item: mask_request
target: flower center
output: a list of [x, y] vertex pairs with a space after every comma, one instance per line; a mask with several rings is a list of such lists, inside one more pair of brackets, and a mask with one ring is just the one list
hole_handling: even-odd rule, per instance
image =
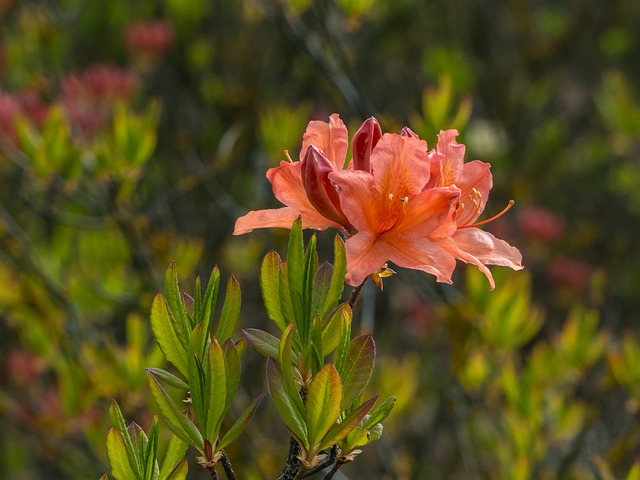
[[456, 222], [459, 229], [477, 227], [487, 224], [499, 218], [512, 208], [511, 207], [515, 204], [514, 200], [510, 200], [507, 206], [498, 214], [488, 219], [475, 223], [471, 223], [478, 216], [482, 203], [482, 194], [477, 189], [473, 188], [471, 192], [463, 202], [461, 202], [456, 212]]
[[379, 234], [387, 232], [396, 228], [403, 219], [406, 212], [406, 207], [409, 200], [408, 195], [400, 198], [396, 198], [393, 193], [390, 193], [387, 198], [384, 207], [380, 212], [381, 216], [379, 219]]

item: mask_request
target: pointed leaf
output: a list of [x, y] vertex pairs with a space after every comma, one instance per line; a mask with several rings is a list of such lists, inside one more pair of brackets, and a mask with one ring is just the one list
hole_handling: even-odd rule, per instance
[[207, 422], [208, 405], [206, 388], [207, 376], [204, 361], [196, 352], [202, 342], [202, 337], [207, 335], [205, 334], [201, 323], [197, 325], [192, 334], [191, 339], [192, 344], [190, 349], [188, 366], [189, 372], [188, 376], [189, 380], [190, 392], [192, 407], [199, 424], [204, 427]]
[[173, 432], [186, 442], [202, 451], [204, 447], [204, 439], [196, 427], [190, 419], [186, 417], [167, 393], [159, 382], [152, 375], [148, 374], [149, 383], [152, 395], [165, 419], [170, 426]]
[[109, 477], [107, 473], [106, 473], [98, 480], [109, 480]]
[[334, 258], [333, 271], [330, 288], [323, 306], [321, 316], [324, 320], [340, 301], [343, 291], [345, 282], [347, 261], [346, 260], [346, 250], [343, 242], [339, 235], [334, 236]]
[[292, 340], [294, 327], [291, 323], [283, 333], [279, 348], [279, 361], [288, 395], [292, 400], [299, 414], [304, 418], [304, 406], [301, 398], [299, 394], [299, 386], [295, 383], [292, 362]]
[[127, 454], [127, 450], [122, 436], [116, 427], [112, 427], [109, 431], [107, 438], [107, 451], [111, 468], [111, 472], [116, 480], [139, 480], [142, 478], [136, 475], [131, 467]]
[[159, 473], [159, 468], [157, 460], [158, 438], [158, 419], [156, 415], [153, 421], [149, 433], [145, 452], [144, 453], [144, 480], [155, 480]]
[[289, 238], [287, 257], [287, 270], [288, 284], [294, 316], [294, 322], [301, 335], [304, 331], [301, 326], [303, 319], [302, 301], [304, 284], [304, 274], [305, 262], [303, 237], [300, 217], [293, 224]]
[[317, 270], [314, 275], [313, 282], [311, 314], [322, 316], [325, 302], [330, 289], [333, 270], [333, 266], [328, 262], [324, 262]]
[[344, 302], [333, 314], [324, 325], [322, 333], [322, 337], [323, 355], [326, 356], [331, 354], [343, 340], [343, 335], [348, 331], [350, 335], [350, 326], [352, 319], [352, 311], [348, 304]]
[[243, 329], [243, 334], [251, 346], [259, 353], [267, 357], [278, 359], [279, 357], [279, 348], [280, 340], [276, 337], [262, 330], [249, 328], [250, 329]]
[[176, 467], [182, 462], [186, 454], [189, 445], [175, 435], [172, 435], [162, 465], [159, 476], [159, 480], [167, 480]]
[[208, 403], [207, 420], [205, 432], [205, 437], [215, 445], [225, 413], [227, 396], [226, 392], [227, 388], [227, 383], [224, 354], [218, 342], [214, 339], [209, 347], [208, 356], [208, 362], [206, 390], [206, 400]]
[[308, 431], [310, 448], [314, 448], [327, 433], [334, 424], [340, 415], [341, 411], [340, 406], [342, 399], [342, 387], [338, 373], [332, 364], [327, 364], [314, 376], [307, 391], [306, 408], [306, 420]]
[[142, 479], [142, 460], [138, 455], [131, 438], [129, 435], [124, 418], [117, 402], [113, 399], [109, 410], [111, 421], [120, 433], [126, 449], [127, 458], [132, 470], [138, 479]]
[[374, 367], [376, 350], [375, 343], [371, 334], [366, 334], [354, 338], [350, 343], [346, 358], [340, 372], [340, 377], [342, 381], [344, 392], [344, 396], [342, 406], [344, 410], [360, 395], [368, 383]]
[[322, 334], [322, 321], [319, 316], [315, 316], [311, 327], [310, 350], [309, 348], [312, 365], [312, 370], [315, 375], [324, 365], [324, 359], [325, 355]]
[[207, 347], [213, 322], [219, 287], [220, 274], [216, 265], [212, 270], [207, 286], [201, 309], [201, 316], [198, 322], [203, 324], [203, 331], [207, 333], [203, 338], [205, 343], [201, 345], [201, 358], [204, 358], [204, 354]]
[[278, 412], [280, 416], [287, 426], [292, 434], [302, 446], [308, 449], [309, 445], [306, 425], [304, 416], [300, 414], [299, 408], [294, 405], [300, 398], [298, 394], [292, 399], [288, 395], [286, 385], [281, 368], [277, 361], [269, 357], [267, 360], [267, 378], [269, 391]]
[[299, 334], [304, 353], [304, 348], [311, 340], [310, 336], [313, 319], [316, 316], [311, 314], [313, 291], [313, 283], [314, 275], [317, 269], [318, 258], [316, 250], [317, 238], [314, 233], [310, 239], [305, 253], [302, 292], [301, 300], [302, 312], [301, 320], [297, 328], [301, 330]]
[[184, 346], [186, 347], [190, 335], [191, 327], [187, 315], [185, 307], [183, 303], [179, 287], [176, 267], [173, 261], [166, 272], [164, 286], [164, 294], [171, 313], [174, 317], [177, 325], [176, 330], [182, 340]]
[[235, 394], [239, 385], [241, 371], [240, 356], [232, 340], [228, 338], [223, 347], [225, 368], [226, 370], [226, 400], [223, 417], [228, 412]]
[[200, 276], [197, 276], [194, 287], [194, 298], [193, 321], [193, 326], [197, 325], [197, 324], [201, 323], [201, 318], [200, 320], [201, 315], [202, 303], [201, 281]]
[[282, 316], [290, 323], [296, 322], [295, 315], [291, 293], [289, 286], [287, 261], [281, 261], [280, 282], [280, 290], [279, 294]]
[[185, 480], [187, 476], [188, 470], [188, 462], [185, 458], [173, 471], [165, 480]]
[[252, 402], [245, 410], [234, 424], [233, 424], [222, 438], [216, 448], [220, 450], [224, 448], [234, 441], [244, 430], [249, 423], [258, 407], [266, 394], [263, 393]]
[[320, 450], [327, 448], [339, 442], [349, 434], [364, 418], [373, 407], [379, 397], [374, 397], [353, 410], [341, 423], [334, 425], [324, 437], [320, 446]]
[[194, 298], [189, 295], [186, 292], [182, 291], [180, 293], [180, 297], [189, 321], [189, 328], [192, 329], [195, 327], [195, 320], [194, 316], [195, 302]]
[[146, 368], [145, 370], [161, 381], [167, 385], [178, 389], [189, 390], [189, 385], [178, 377], [165, 370], [157, 368]]
[[235, 342], [235, 346], [239, 356], [239, 357], [241, 361], [243, 357], [246, 350], [247, 344], [247, 339], [243, 337], [241, 338]]
[[342, 372], [348, 353], [349, 349], [351, 330], [352, 311], [348, 304], [343, 307], [343, 313], [349, 321], [342, 321], [341, 324], [342, 330], [340, 334], [337, 347], [334, 356], [334, 362], [338, 372]]
[[281, 309], [280, 290], [281, 286], [280, 282], [281, 260], [280, 256], [272, 249], [265, 257], [262, 263], [260, 274], [260, 284], [263, 301], [269, 317], [278, 327], [280, 331], [284, 330], [288, 324], [292, 319], [286, 320]]
[[363, 428], [370, 430], [377, 424], [381, 423], [390, 413], [395, 405], [397, 400], [396, 397], [392, 396], [372, 411], [368, 419], [363, 423]]
[[220, 321], [217, 329], [216, 336], [218, 343], [222, 344], [233, 335], [237, 325], [239, 317], [241, 305], [241, 291], [238, 282], [232, 274], [228, 279], [224, 303], [220, 318]]
[[187, 377], [187, 349], [186, 344], [179, 339], [179, 335], [174, 326], [168, 306], [162, 294], [158, 293], [153, 301], [151, 312], [150, 320], [152, 331], [162, 352], [169, 362], [173, 364], [183, 376]]

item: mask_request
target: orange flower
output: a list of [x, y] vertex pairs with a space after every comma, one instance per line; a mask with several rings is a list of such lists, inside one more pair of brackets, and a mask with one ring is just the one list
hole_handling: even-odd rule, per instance
[[474, 223], [484, 210], [493, 183], [489, 164], [477, 160], [464, 164], [465, 146], [455, 140], [458, 134], [457, 130], [440, 131], [435, 151], [430, 152], [431, 159], [437, 159], [440, 165], [440, 173], [437, 185], [441, 187], [456, 185], [461, 192], [455, 215], [457, 230], [448, 238], [440, 240], [438, 244], [456, 258], [468, 263], [474, 264], [487, 276], [492, 290], [496, 285], [487, 265], [496, 265], [509, 267], [515, 270], [522, 269], [522, 255], [515, 247], [476, 227], [486, 224], [504, 214], [513, 205], [513, 201], [499, 214], [485, 221]]
[[347, 268], [347, 283], [357, 286], [389, 261], [399, 266], [423, 271], [435, 275], [438, 281], [450, 283], [457, 259], [477, 265], [494, 287], [494, 281], [486, 265], [501, 265], [521, 270], [521, 256], [518, 250], [477, 227], [492, 220], [474, 223], [484, 209], [493, 182], [488, 165], [477, 160], [464, 165], [465, 147], [454, 140], [459, 132], [452, 130], [440, 132], [436, 150], [427, 152], [427, 144], [405, 126], [400, 134], [382, 134], [378, 123], [373, 117], [364, 122], [352, 140], [353, 159], [344, 169], [349, 136], [343, 123], [335, 113], [328, 122], [311, 121], [303, 138], [300, 162], [284, 162], [267, 173], [275, 195], [286, 206], [280, 209], [253, 211], [237, 220], [234, 234], [243, 234], [255, 228], [276, 227], [290, 228], [294, 220], [300, 215], [304, 228], [324, 229], [330, 226], [339, 229], [346, 236]]

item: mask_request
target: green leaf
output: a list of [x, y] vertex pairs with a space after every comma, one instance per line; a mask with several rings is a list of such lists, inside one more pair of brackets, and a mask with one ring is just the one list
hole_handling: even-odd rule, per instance
[[294, 323], [296, 320], [290, 288], [289, 289], [288, 268], [286, 260], [281, 262], [280, 281], [280, 290], [279, 294], [282, 316], [290, 323]]
[[189, 381], [192, 406], [198, 421], [201, 426], [205, 426], [207, 422], [207, 397], [206, 388], [207, 376], [205, 371], [204, 360], [194, 350], [198, 349], [202, 341], [202, 337], [207, 335], [203, 332], [202, 324], [199, 324], [194, 330], [191, 338], [192, 344], [189, 355], [189, 360], [188, 365], [189, 373], [188, 377]]
[[322, 368], [324, 364], [324, 355], [325, 357], [322, 335], [322, 321], [319, 316], [315, 316], [311, 329], [310, 348], [310, 355], [312, 362], [312, 370], [314, 374]]
[[127, 450], [123, 437], [116, 427], [112, 427], [109, 431], [107, 438], [107, 450], [112, 474], [116, 480], [140, 480], [141, 477], [135, 474], [128, 459]]
[[348, 304], [344, 303], [334, 312], [325, 324], [322, 331], [322, 337], [323, 355], [326, 356], [331, 354], [340, 344], [343, 340], [343, 335], [347, 335], [346, 339], [348, 344], [348, 340], [350, 333], [350, 326], [352, 319], [352, 311]]
[[352, 311], [348, 304], [345, 304], [342, 308], [343, 313], [348, 320], [349, 321], [341, 321], [341, 327], [342, 329], [339, 338], [334, 357], [334, 361], [337, 371], [342, 372], [348, 353], [350, 343], [351, 327]]
[[194, 299], [193, 320], [195, 325], [201, 323], [202, 295], [201, 290], [201, 281], [200, 276], [197, 276], [194, 287]]
[[230, 428], [222, 438], [216, 448], [220, 450], [224, 448], [234, 441], [244, 430], [249, 423], [258, 407], [266, 394], [263, 393], [253, 401]]
[[164, 294], [171, 313], [173, 315], [177, 325], [176, 331], [181, 339], [182, 344], [186, 349], [190, 337], [191, 327], [179, 288], [177, 273], [175, 262], [172, 262], [166, 272], [164, 286]]
[[341, 411], [340, 407], [342, 399], [342, 387], [339, 375], [333, 364], [327, 364], [314, 376], [307, 391], [306, 408], [306, 422], [308, 430], [310, 448], [314, 448], [322, 439], [332, 427], [340, 415]]
[[374, 368], [376, 351], [375, 343], [371, 334], [367, 334], [358, 336], [351, 341], [348, 350], [344, 363], [340, 372], [340, 377], [342, 381], [344, 392], [342, 407], [345, 409], [361, 394], [368, 383]]
[[109, 480], [109, 477], [107, 473], [106, 473], [98, 480]]
[[206, 396], [205, 401], [208, 401], [207, 410], [207, 419], [205, 433], [205, 437], [210, 440], [213, 445], [215, 445], [225, 413], [227, 397], [227, 382], [224, 353], [215, 338], [209, 346], [208, 356], [207, 379], [205, 392]]
[[241, 291], [238, 282], [232, 274], [228, 279], [224, 303], [216, 335], [219, 344], [223, 343], [233, 335], [237, 325], [239, 317], [241, 305]]
[[323, 262], [316, 271], [313, 278], [312, 301], [311, 314], [322, 316], [325, 302], [330, 289], [333, 270], [333, 266], [328, 262]]
[[138, 479], [142, 479], [142, 460], [138, 455], [128, 431], [124, 418], [117, 402], [113, 399], [109, 411], [111, 420], [113, 424], [121, 434], [126, 450], [128, 461], [132, 470]]
[[264, 304], [269, 317], [278, 327], [281, 332], [286, 328], [288, 322], [283, 315], [281, 307], [280, 290], [281, 286], [280, 281], [281, 263], [281, 259], [277, 252], [271, 250], [265, 257], [262, 263], [260, 274], [260, 285]]
[[144, 480], [155, 480], [159, 474], [159, 469], [157, 460], [158, 438], [158, 419], [156, 415], [153, 420], [149, 433], [146, 448], [144, 455]]
[[334, 238], [334, 258], [333, 273], [329, 290], [321, 314], [323, 320], [327, 318], [340, 300], [343, 292], [345, 281], [347, 260], [346, 262], [346, 253], [344, 243], [338, 234]]
[[370, 430], [377, 424], [382, 422], [391, 412], [397, 401], [396, 397], [392, 396], [372, 411], [368, 419], [363, 423], [363, 428]]
[[[298, 331], [298, 335], [302, 335], [306, 332], [302, 326], [303, 322], [303, 296], [305, 263], [304, 246], [302, 230], [302, 223], [300, 217], [294, 222], [290, 232], [287, 255], [286, 270], [288, 281], [288, 288], [290, 292], [291, 303], [293, 308], [294, 318], [294, 323]], [[301, 336], [301, 341], [305, 336]]]
[[187, 476], [188, 470], [188, 462], [185, 458], [169, 475], [165, 480], [185, 480]]
[[152, 304], [150, 320], [152, 331], [160, 348], [167, 360], [173, 364], [183, 376], [187, 377], [187, 346], [179, 339], [179, 335], [174, 326], [174, 323], [166, 301], [162, 294], [158, 293], [154, 299]]
[[146, 368], [145, 370], [150, 373], [155, 377], [165, 383], [165, 384], [174, 388], [185, 390], [189, 390], [189, 385], [180, 378], [165, 370], [157, 368]]
[[298, 331], [303, 348], [311, 341], [310, 335], [312, 322], [315, 315], [311, 315], [313, 290], [313, 283], [314, 275], [317, 269], [318, 260], [316, 250], [317, 238], [315, 234], [310, 238], [305, 254], [304, 261], [303, 281], [301, 295], [301, 310], [302, 316], [299, 320], [297, 327], [300, 331]]
[[304, 417], [296, 406], [297, 401], [301, 401], [298, 393], [292, 398], [289, 397], [286, 385], [281, 368], [277, 361], [270, 357], [266, 361], [267, 375], [267, 380], [270, 394], [280, 416], [287, 426], [292, 434], [301, 445], [308, 449], [309, 445], [306, 425]]
[[235, 346], [239, 356], [239, 358], [241, 361], [243, 357], [246, 350], [247, 344], [247, 339], [243, 337], [241, 338], [235, 342]]
[[171, 478], [171, 474], [183, 460], [186, 454], [189, 445], [183, 441], [176, 435], [172, 435], [165, 455], [159, 475], [159, 480], [166, 480]]
[[298, 412], [302, 416], [304, 416], [304, 406], [299, 394], [299, 388], [294, 379], [292, 360], [293, 353], [292, 350], [293, 324], [290, 324], [284, 332], [279, 347], [279, 362], [283, 375], [288, 395], [292, 400]]
[[226, 399], [224, 411], [224, 416], [229, 411], [233, 398], [239, 386], [241, 371], [240, 357], [232, 339], [228, 339], [223, 346], [225, 368], [226, 370]]
[[279, 357], [279, 348], [280, 340], [276, 337], [262, 330], [249, 328], [250, 329], [243, 329], [243, 333], [249, 344], [259, 353], [267, 357], [273, 358], [277, 360]]
[[169, 475], [165, 480], [185, 480], [187, 476], [188, 470], [188, 462], [185, 458]]
[[319, 448], [321, 450], [329, 447], [339, 442], [349, 434], [352, 430], [356, 428], [375, 404], [378, 398], [379, 397], [374, 397], [353, 410], [349, 415], [338, 424], [333, 426], [322, 440], [322, 442]]
[[[211, 332], [211, 328], [215, 311], [219, 286], [220, 274], [217, 265], [213, 267], [207, 286], [198, 323], [203, 323], [203, 331], [207, 332], [206, 338], [209, 338], [209, 332]], [[207, 347], [207, 346], [206, 344], [202, 346], [201, 353], [202, 358]]]
[[161, 412], [171, 429], [179, 438], [187, 443], [196, 447], [202, 452], [204, 448], [204, 439], [196, 427], [190, 419], [186, 417], [167, 393], [157, 379], [148, 373], [149, 383], [152, 395], [159, 407]]

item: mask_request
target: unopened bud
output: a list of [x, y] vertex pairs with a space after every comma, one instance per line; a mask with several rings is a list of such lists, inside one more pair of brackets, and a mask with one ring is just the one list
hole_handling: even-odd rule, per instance
[[312, 145], [306, 151], [302, 167], [302, 181], [308, 198], [310, 202], [317, 211], [326, 218], [344, 226], [348, 230], [354, 229], [342, 211], [340, 204], [339, 194], [337, 190], [331, 183], [329, 179], [329, 174], [335, 170], [333, 165], [321, 150]]
[[377, 120], [373, 116], [365, 121], [354, 135], [352, 141], [353, 165], [356, 170], [361, 170], [371, 172], [370, 159], [372, 151], [375, 146], [382, 136], [381, 128]]

